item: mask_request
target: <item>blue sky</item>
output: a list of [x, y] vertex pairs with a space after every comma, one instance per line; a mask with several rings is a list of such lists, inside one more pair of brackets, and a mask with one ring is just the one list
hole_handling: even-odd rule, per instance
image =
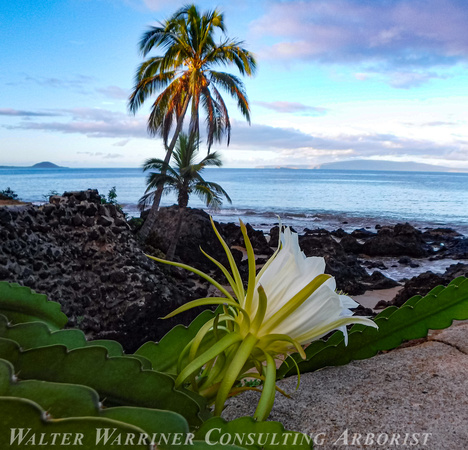
[[[423, 162], [468, 169], [468, 4], [465, 0], [380, 0], [224, 1], [196, 3], [203, 10], [217, 7], [224, 12], [228, 36], [244, 40], [246, 47], [256, 55], [259, 70], [254, 78], [244, 80], [252, 110], [252, 125], [248, 125], [236, 110], [235, 104], [228, 101], [233, 127], [231, 145], [217, 144], [214, 149], [221, 150], [226, 167], [249, 167], [286, 164], [314, 166], [328, 162], [362, 158]], [[142, 59], [137, 50], [137, 43], [148, 26], [166, 18], [186, 2], [154, 0], [23, 0], [19, 2], [0, 2], [0, 165], [28, 165], [45, 160], [71, 167], [138, 167], [147, 157], [163, 157], [161, 139], [149, 137], [146, 130], [147, 106], [134, 116], [128, 113], [127, 100], [132, 88], [135, 69]]]

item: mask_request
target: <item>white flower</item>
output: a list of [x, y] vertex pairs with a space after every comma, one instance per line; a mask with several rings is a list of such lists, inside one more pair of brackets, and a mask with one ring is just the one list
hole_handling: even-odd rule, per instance
[[373, 321], [364, 317], [352, 316], [350, 309], [358, 305], [349, 297], [335, 293], [335, 280], [325, 273], [325, 259], [320, 257], [306, 257], [299, 247], [298, 235], [287, 228], [280, 235], [281, 244], [257, 275], [255, 257], [244, 223], [240, 222], [248, 257], [249, 276], [246, 290], [231, 252], [212, 222], [213, 228], [225, 250], [231, 271], [205, 253], [207, 257], [221, 269], [232, 289], [233, 296], [226, 288], [206, 274], [192, 267], [151, 257], [157, 261], [187, 269], [201, 276], [218, 288], [225, 297], [213, 297], [196, 300], [183, 305], [166, 317], [170, 317], [193, 307], [208, 305], [223, 305], [222, 312], [202, 326], [196, 335], [181, 354], [180, 361], [189, 356], [184, 368], [182, 362], [176, 380], [176, 387], [190, 380], [190, 387], [203, 395], [215, 404], [215, 414], [220, 414], [228, 397], [248, 388], [240, 388], [236, 386], [245, 376], [256, 377], [263, 381], [262, 394], [254, 416], [260, 420], [266, 419], [272, 407], [275, 396], [276, 365], [274, 358], [295, 348], [305, 360], [306, 356], [302, 346], [315, 340], [335, 329], [341, 330], [347, 343], [346, 324], [357, 323], [377, 327]]
[[[299, 247], [298, 235], [287, 228], [280, 234], [281, 244], [280, 250], [267, 262], [265, 267], [256, 279], [256, 288], [252, 303], [252, 310], [256, 310], [259, 302], [258, 287], [262, 285], [268, 301], [264, 321], [257, 334], [258, 338], [270, 334], [286, 334], [303, 346], [335, 329], [340, 329], [344, 335], [347, 344], [347, 338], [346, 325], [352, 323], [361, 323], [369, 326], [378, 327], [373, 321], [363, 317], [353, 316], [349, 308], [354, 308], [359, 305], [348, 296], [336, 294], [336, 282], [333, 277], [325, 278], [322, 284], [310, 295], [299, 295], [314, 280], [325, 273], [325, 261], [323, 257], [306, 257]], [[285, 307], [296, 296], [296, 307], [281, 314], [281, 309]], [[276, 319], [272, 319], [276, 313]]]

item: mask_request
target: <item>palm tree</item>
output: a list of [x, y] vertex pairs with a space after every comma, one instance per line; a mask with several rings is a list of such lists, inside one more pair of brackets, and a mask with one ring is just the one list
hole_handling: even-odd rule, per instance
[[143, 166], [143, 171], [156, 170], [147, 176], [147, 188], [144, 196], [138, 201], [142, 210], [151, 201], [159, 190], [165, 193], [175, 192], [177, 194], [179, 211], [177, 223], [173, 237], [166, 255], [166, 259], [174, 259], [175, 252], [183, 220], [188, 203], [190, 194], [195, 193], [207, 206], [217, 208], [222, 204], [223, 196], [231, 203], [230, 197], [219, 184], [207, 181], [200, 174], [206, 166], [221, 166], [222, 162], [217, 152], [210, 153], [198, 163], [194, 162], [199, 150], [199, 140], [193, 136], [189, 137], [184, 133], [180, 133], [177, 145], [173, 155], [174, 165], [170, 165], [161, 159], [151, 158], [146, 161]]
[[[252, 54], [242, 47], [243, 42], [225, 38], [217, 43], [214, 35], [217, 30], [225, 32], [224, 15], [215, 9], [201, 14], [195, 5], [189, 5], [181, 8], [166, 21], [150, 28], [142, 37], [139, 44], [140, 50], [145, 58], [152, 49], [161, 49], [165, 54], [148, 58], [137, 68], [134, 90], [129, 99], [129, 108], [134, 114], [148, 98], [159, 92], [152, 105], [148, 123], [149, 134], [162, 136], [166, 150], [165, 163], [169, 163], [175, 144], [182, 129], [185, 116], [190, 106], [189, 134], [199, 135], [199, 108], [206, 114], [206, 122], [208, 154], [214, 141], [220, 141], [225, 134], [229, 145], [231, 125], [226, 105], [218, 89], [224, 90], [237, 101], [237, 106], [250, 124], [250, 109], [243, 83], [239, 78], [228, 73], [215, 70], [219, 66], [235, 65], [241, 74], [251, 76], [255, 72], [256, 63]], [[140, 231], [140, 236], [144, 239], [148, 236], [155, 222], [162, 192], [160, 189], [154, 196], [154, 201], [149, 215]], [[174, 125], [175, 128], [169, 143], [169, 138]]]

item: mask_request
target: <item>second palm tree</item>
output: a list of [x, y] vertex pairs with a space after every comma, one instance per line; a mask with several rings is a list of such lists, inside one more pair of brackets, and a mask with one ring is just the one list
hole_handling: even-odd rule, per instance
[[171, 165], [163, 160], [154, 158], [148, 159], [143, 166], [143, 171], [152, 171], [147, 178], [147, 188], [144, 196], [138, 201], [142, 209], [152, 202], [158, 190], [166, 194], [171, 192], [176, 193], [179, 210], [175, 231], [165, 258], [171, 260], [174, 256], [190, 194], [194, 193], [209, 207], [218, 208], [222, 203], [223, 196], [231, 203], [230, 197], [219, 184], [205, 180], [200, 174], [206, 166], [221, 166], [222, 162], [217, 152], [211, 153], [197, 163], [195, 159], [198, 153], [199, 145], [198, 138], [181, 133], [178, 140], [173, 156], [174, 164]]

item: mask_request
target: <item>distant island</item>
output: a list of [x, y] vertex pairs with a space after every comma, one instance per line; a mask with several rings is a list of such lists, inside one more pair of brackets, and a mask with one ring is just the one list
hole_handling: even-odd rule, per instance
[[33, 168], [64, 168], [51, 162], [47, 161], [44, 162], [41, 162], [36, 164], [31, 167]]
[[58, 169], [65, 168], [67, 167], [59, 166], [49, 161], [45, 161], [32, 165], [34, 166], [0, 166], [0, 168], [24, 168], [29, 169], [27, 168], [42, 169]]
[[422, 172], [466, 172], [466, 170], [460, 169], [455, 169], [444, 166], [412, 162], [402, 162], [373, 160], [350, 160], [344, 161], [307, 166], [305, 165], [292, 165], [270, 166], [262, 166], [257, 168], [272, 168], [295, 169], [335, 170], [357, 170], [380, 171], [399, 171]]

